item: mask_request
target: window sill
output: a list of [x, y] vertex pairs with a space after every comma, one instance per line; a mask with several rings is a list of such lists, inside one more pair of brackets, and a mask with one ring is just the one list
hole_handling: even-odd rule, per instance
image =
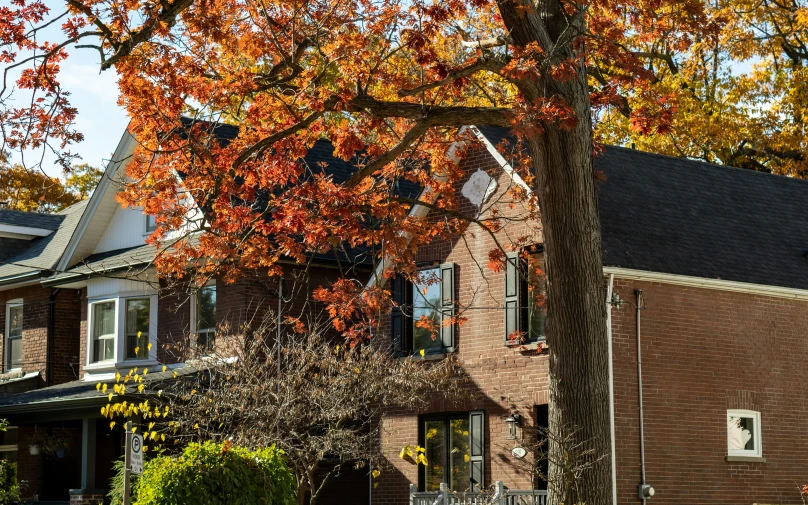
[[540, 353], [548, 348], [545, 340], [540, 341], [526, 344], [510, 344], [506, 343], [505, 347], [518, 351], [523, 352], [530, 352], [534, 351]]
[[426, 353], [422, 356], [418, 353], [402, 355], [397, 356], [397, 359], [410, 359], [422, 361], [438, 361], [446, 358], [448, 354], [449, 354], [455, 351], [451, 350], [446, 350], [446, 351], [434, 353]]
[[747, 456], [727, 455], [724, 459], [728, 462], [735, 462], [758, 463], [764, 463], [767, 461], [765, 457], [759, 456]]
[[116, 367], [114, 361], [104, 361], [102, 362], [98, 362], [86, 365], [83, 367], [84, 371], [101, 371], [114, 370]]

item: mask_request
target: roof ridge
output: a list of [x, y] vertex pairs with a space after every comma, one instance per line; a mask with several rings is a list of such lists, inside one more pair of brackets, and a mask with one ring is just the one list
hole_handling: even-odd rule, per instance
[[652, 152], [623, 146], [607, 144], [602, 144], [608, 149], [615, 149], [648, 156], [668, 159], [677, 161], [703, 165], [710, 167], [722, 169], [729, 171], [737, 171], [737, 173], [750, 174], [754, 174], [758, 176], [764, 176], [771, 177], [783, 180], [794, 181], [798, 181], [801, 183], [808, 183], [808, 179], [799, 178], [785, 175], [758, 171], [734, 166], [708, 162], [701, 160]]

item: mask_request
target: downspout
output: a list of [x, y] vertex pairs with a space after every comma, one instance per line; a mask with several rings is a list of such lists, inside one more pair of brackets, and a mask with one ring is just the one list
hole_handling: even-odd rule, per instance
[[53, 371], [54, 349], [55, 316], [55, 306], [56, 298], [60, 292], [61, 288], [52, 289], [49, 298], [49, 319], [48, 323], [46, 345], [47, 345], [46, 354], [46, 385], [50, 387], [53, 383]]
[[644, 430], [643, 390], [642, 371], [641, 342], [641, 313], [643, 306], [642, 289], [635, 289], [636, 301], [636, 331], [637, 353], [638, 400], [639, 426], [640, 450], [641, 482], [639, 489], [639, 497], [645, 505], [647, 499], [652, 497], [655, 492], [653, 487], [647, 484], [646, 477]]
[[614, 274], [609, 274], [608, 280], [606, 300], [608, 353], [609, 393], [611, 458], [612, 498], [612, 504], [617, 505], [616, 455], [615, 417], [614, 396], [613, 344], [612, 339], [612, 300], [613, 294]]

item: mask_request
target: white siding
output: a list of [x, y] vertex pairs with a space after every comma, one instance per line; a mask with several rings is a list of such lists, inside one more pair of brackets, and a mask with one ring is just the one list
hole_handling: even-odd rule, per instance
[[87, 280], [87, 298], [92, 300], [102, 298], [106, 296], [116, 297], [120, 294], [135, 295], [146, 295], [154, 294], [155, 290], [150, 287], [148, 283], [129, 279], [123, 279], [98, 277]]
[[115, 211], [93, 252], [95, 254], [120, 249], [133, 247], [145, 244], [145, 217], [141, 210], [130, 208], [124, 208], [118, 207]]

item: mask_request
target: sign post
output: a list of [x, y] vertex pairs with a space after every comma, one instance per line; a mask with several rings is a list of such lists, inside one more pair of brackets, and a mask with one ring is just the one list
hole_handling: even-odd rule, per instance
[[139, 474], [143, 473], [143, 436], [132, 432], [132, 421], [126, 422], [125, 439], [125, 463], [123, 499], [123, 505], [129, 505], [131, 489], [130, 476], [132, 473]]

